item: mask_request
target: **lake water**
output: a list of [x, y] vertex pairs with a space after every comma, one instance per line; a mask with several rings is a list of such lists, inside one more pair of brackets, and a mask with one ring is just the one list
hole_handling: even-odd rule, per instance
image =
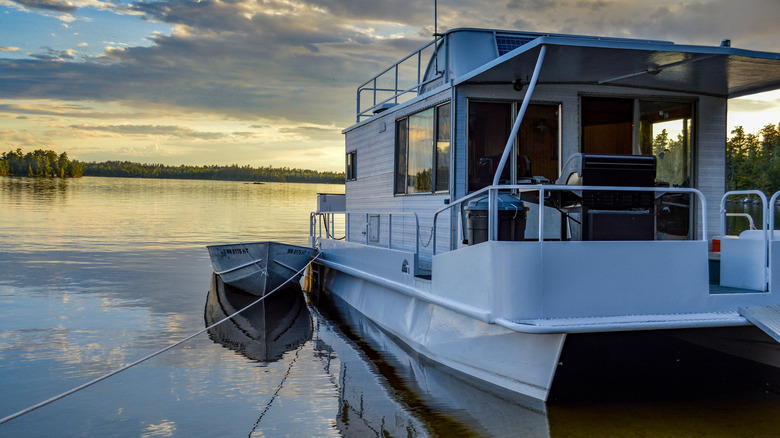
[[[300, 339], [286, 344], [277, 361], [259, 359], [247, 343], [230, 344], [227, 332], [203, 334], [178, 347], [68, 397], [1, 425], [0, 436], [534, 436], [768, 436], [780, 430], [780, 394], [777, 373], [726, 357], [694, 350], [674, 360], [697, 364], [671, 381], [643, 385], [645, 372], [628, 370], [628, 384], [582, 376], [575, 397], [544, 407], [520, 398], [483, 391], [480, 385], [464, 381], [407, 352], [365, 320], [327, 307], [303, 307]], [[132, 362], [204, 328], [213, 317], [212, 272], [205, 244], [272, 239], [306, 245], [309, 219], [318, 192], [343, 193], [343, 186], [294, 184], [95, 178], [64, 180], [0, 177], [0, 419]], [[236, 325], [237, 337], [252, 330]], [[697, 360], [718, 366], [702, 366]], [[641, 350], [644, 345], [626, 347]]]

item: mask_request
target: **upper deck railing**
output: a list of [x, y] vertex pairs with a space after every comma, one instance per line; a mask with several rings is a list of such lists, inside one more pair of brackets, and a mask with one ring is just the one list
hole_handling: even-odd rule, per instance
[[[398, 61], [361, 85], [357, 89], [357, 110], [356, 122], [360, 122], [363, 118], [372, 116], [389, 105], [399, 104], [420, 94], [424, 86], [443, 78], [442, 71], [446, 71], [446, 65], [438, 65], [437, 51], [441, 50], [446, 40], [445, 36], [438, 36], [433, 40], [414, 52]], [[426, 74], [430, 63], [423, 64], [423, 56], [430, 57], [435, 73], [426, 79]], [[364, 96], [366, 92], [370, 96], [367, 102]], [[442, 64], [446, 64], [446, 58]]]
[[[463, 197], [441, 208], [434, 213], [433, 220], [433, 254], [437, 255], [437, 228], [439, 215], [446, 211], [457, 211], [459, 215], [463, 216], [463, 208], [468, 202], [481, 196], [488, 195], [488, 240], [492, 241], [497, 240], [498, 220], [497, 208], [499, 203], [497, 197], [499, 192], [514, 191], [521, 193], [538, 192], [538, 199], [544, 201], [547, 193], [564, 192], [609, 191], [618, 192], [650, 192], [656, 197], [665, 194], [684, 194], [693, 195], [697, 198], [701, 215], [701, 226], [699, 232], [701, 241], [707, 241], [707, 206], [705, 197], [699, 190], [691, 188], [655, 187], [629, 187], [595, 186], [555, 185], [496, 185], [486, 187]], [[538, 241], [543, 244], [545, 233], [545, 209], [540, 207], [538, 217]], [[456, 249], [456, 245], [451, 245], [450, 250]], [[459, 223], [463, 226], [462, 217]], [[691, 240], [695, 240], [691, 235]]]

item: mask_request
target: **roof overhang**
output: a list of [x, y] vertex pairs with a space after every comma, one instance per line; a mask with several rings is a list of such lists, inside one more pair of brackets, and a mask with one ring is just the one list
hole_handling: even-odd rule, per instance
[[454, 80], [455, 85], [477, 83], [511, 83], [514, 79], [527, 80], [533, 71], [541, 46], [545, 45], [547, 49], [538, 84], [587, 84], [620, 86], [733, 98], [780, 88], [780, 53], [759, 52], [727, 47], [715, 47], [684, 45], [660, 42], [602, 40], [597, 38], [542, 36]]

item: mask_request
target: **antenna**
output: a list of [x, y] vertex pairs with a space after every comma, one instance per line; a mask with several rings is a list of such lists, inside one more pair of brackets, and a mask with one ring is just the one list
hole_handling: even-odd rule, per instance
[[434, 0], [434, 38], [438, 37], [437, 18], [437, 0]]

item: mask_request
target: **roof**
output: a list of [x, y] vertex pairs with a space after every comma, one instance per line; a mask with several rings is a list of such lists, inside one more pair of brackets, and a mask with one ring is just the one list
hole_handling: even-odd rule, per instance
[[455, 79], [454, 85], [466, 83], [507, 83], [515, 79], [527, 80], [533, 71], [541, 46], [548, 46], [538, 84], [592, 84], [624, 86], [709, 95], [732, 98], [780, 88], [780, 53], [759, 52], [728, 47], [716, 47], [672, 44], [668, 42], [544, 35], [534, 39]]

